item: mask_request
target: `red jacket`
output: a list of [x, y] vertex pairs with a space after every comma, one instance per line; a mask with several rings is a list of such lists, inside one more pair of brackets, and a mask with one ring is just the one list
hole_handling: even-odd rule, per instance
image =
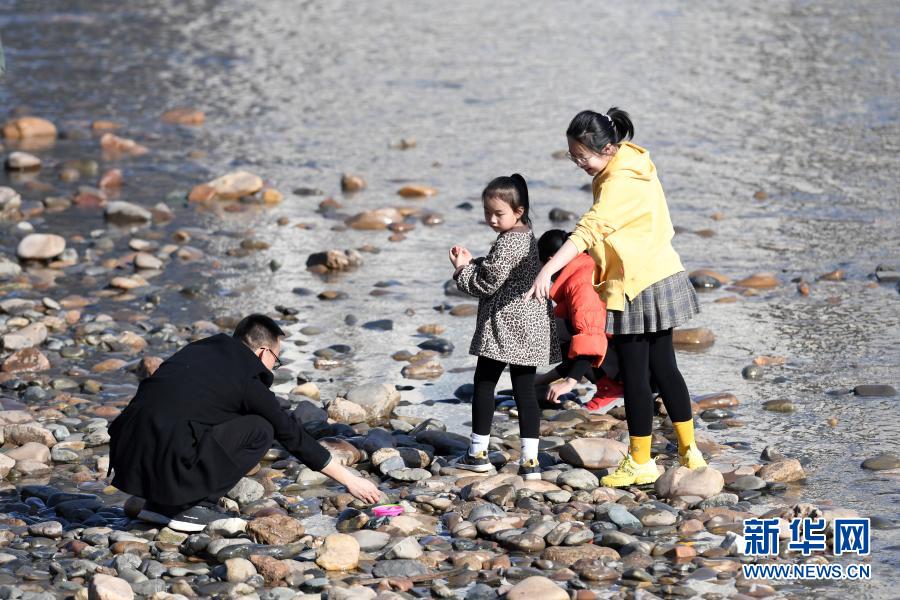
[[596, 357], [592, 366], [599, 366], [606, 354], [608, 345], [606, 331], [606, 320], [607, 314], [606, 305], [595, 290], [593, 284], [595, 265], [593, 258], [586, 254], [580, 254], [563, 269], [552, 286], [550, 296], [556, 304], [554, 311], [556, 316], [569, 322], [574, 328], [568, 357], [573, 359], [579, 356], [589, 356]]

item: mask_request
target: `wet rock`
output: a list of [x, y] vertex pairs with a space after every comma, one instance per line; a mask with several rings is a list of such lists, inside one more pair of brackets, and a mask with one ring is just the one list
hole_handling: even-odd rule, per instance
[[252, 173], [245, 171], [235, 171], [221, 176], [211, 181], [206, 184], [212, 191], [215, 198], [223, 200], [235, 200], [255, 194], [263, 188], [263, 180], [258, 176]]
[[868, 458], [862, 462], [861, 467], [870, 470], [877, 470], [875, 471], [885, 470], [900, 469], [900, 457], [891, 453], [883, 453], [878, 455]]
[[174, 124], [194, 126], [203, 124], [205, 121], [205, 114], [200, 110], [188, 107], [178, 107], [167, 111], [161, 117], [162, 121], [167, 123]]
[[738, 287], [760, 289], [770, 289], [776, 287], [780, 284], [779, 280], [772, 274], [768, 273], [758, 273], [735, 282], [734, 285]]
[[784, 399], [777, 399], [764, 402], [763, 405], [764, 410], [772, 412], [787, 413], [791, 413], [797, 410], [796, 406], [790, 400]]
[[28, 235], [19, 242], [17, 249], [17, 256], [23, 260], [48, 260], [56, 257], [63, 253], [66, 248], [66, 243], [65, 239], [58, 235], [52, 234], [41, 234], [36, 233]]
[[50, 447], [56, 445], [56, 439], [50, 431], [36, 424], [12, 424], [3, 426], [3, 436], [7, 443], [20, 446], [30, 442], [35, 442]]
[[7, 121], [3, 127], [3, 137], [8, 140], [26, 140], [32, 138], [44, 138], [55, 139], [57, 136], [57, 130], [54, 124], [46, 119], [30, 116], [24, 116]]
[[363, 190], [367, 187], [367, 182], [362, 176], [350, 174], [343, 174], [341, 178], [341, 188], [343, 192], [355, 192]]
[[146, 209], [133, 203], [122, 201], [109, 202], [104, 210], [104, 215], [107, 221], [116, 224], [130, 224], [147, 223], [152, 220], [152, 213]]
[[754, 364], [755, 365], [749, 365], [743, 368], [741, 373], [743, 378], [749, 380], [757, 380], [761, 379], [764, 373], [763, 369], [759, 366]]
[[12, 171], [35, 171], [41, 169], [41, 160], [36, 156], [25, 152], [18, 151], [10, 153], [7, 158], [5, 164], [7, 170]]
[[12, 261], [5, 257], [0, 256], [0, 281], [12, 279], [19, 276], [22, 271], [21, 266], [17, 263]]
[[163, 361], [161, 357], [148, 356], [141, 359], [135, 371], [136, 376], [141, 380], [151, 376], [160, 367]]
[[383, 577], [394, 578], [405, 577], [405, 578], [422, 576], [431, 574], [429, 569], [423, 564], [415, 560], [402, 559], [390, 560], [379, 561], [372, 570], [372, 574], [376, 577]]
[[550, 211], [549, 215], [549, 219], [554, 223], [574, 220], [578, 218], [577, 214], [573, 212], [558, 208], [555, 208]]
[[667, 498], [694, 496], [705, 499], [719, 494], [724, 486], [724, 479], [721, 472], [709, 467], [692, 470], [682, 466], [678, 466], [669, 469], [655, 482], [654, 489], [658, 495]]
[[615, 467], [628, 452], [627, 445], [619, 441], [605, 438], [577, 438], [562, 446], [559, 451], [561, 459], [574, 466], [594, 470]]
[[307, 268], [313, 270], [320, 270], [323, 272], [331, 271], [336, 272], [344, 271], [358, 267], [363, 264], [363, 260], [361, 254], [355, 250], [330, 250], [325, 252], [320, 252], [312, 254], [308, 257], [306, 264]]
[[133, 600], [134, 594], [130, 585], [122, 579], [98, 573], [93, 576], [88, 591], [88, 600]]
[[271, 545], [285, 545], [299, 540], [304, 533], [304, 528], [299, 521], [290, 516], [277, 514], [257, 518], [249, 523], [247, 530], [256, 542]]
[[323, 544], [317, 551], [316, 560], [317, 565], [329, 571], [343, 571], [355, 569], [359, 561], [360, 546], [356, 539], [352, 536], [340, 533], [335, 533], [326, 537]]
[[797, 459], [784, 459], [766, 465], [761, 468], [757, 475], [768, 483], [778, 482], [787, 483], [801, 480], [807, 477], [800, 463]]
[[427, 356], [414, 361], [407, 365], [401, 369], [401, 374], [405, 379], [425, 380], [441, 378], [445, 370], [436, 356]]
[[534, 599], [549, 600], [569, 600], [569, 594], [560, 586], [549, 578], [541, 576], [533, 576], [525, 579], [513, 586], [506, 595], [507, 600], [530, 600]]
[[122, 156], [130, 156], [135, 157], [143, 155], [149, 152], [149, 149], [133, 140], [117, 136], [111, 133], [107, 133], [100, 137], [100, 146], [105, 155], [114, 158]]
[[897, 396], [897, 391], [893, 386], [885, 384], [866, 384], [862, 385], [857, 385], [853, 390], [854, 394], [861, 397], [890, 397]]
[[408, 185], [401, 188], [397, 193], [404, 198], [420, 198], [435, 196], [438, 192], [435, 188], [422, 185]]
[[363, 453], [350, 443], [342, 439], [334, 438], [324, 438], [318, 441], [331, 452], [333, 459], [339, 461], [339, 463], [345, 466], [351, 466], [356, 464], [363, 459]]
[[729, 408], [739, 405], [739, 401], [733, 394], [727, 393], [715, 393], [697, 397], [694, 400], [700, 410], [706, 410], [716, 408]]
[[383, 208], [372, 210], [359, 213], [347, 219], [346, 224], [353, 229], [358, 230], [386, 230], [391, 224], [403, 222], [404, 218], [402, 214], [397, 210], [393, 208]]
[[673, 344], [677, 347], [684, 349], [700, 349], [707, 348], [713, 345], [715, 341], [715, 336], [712, 331], [707, 328], [699, 327], [701, 328], [678, 328], [673, 331]]

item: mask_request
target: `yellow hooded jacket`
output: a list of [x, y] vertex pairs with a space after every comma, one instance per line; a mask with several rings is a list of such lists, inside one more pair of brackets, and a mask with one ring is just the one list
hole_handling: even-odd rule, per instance
[[623, 142], [604, 170], [594, 177], [592, 186], [594, 199], [593, 207], [582, 216], [570, 238], [581, 253], [587, 250], [595, 262], [594, 282], [595, 288], [610, 310], [624, 310], [625, 297], [632, 300], [649, 286], [685, 269], [671, 243], [674, 233], [665, 197], [654, 166], [647, 150], [629, 142]]

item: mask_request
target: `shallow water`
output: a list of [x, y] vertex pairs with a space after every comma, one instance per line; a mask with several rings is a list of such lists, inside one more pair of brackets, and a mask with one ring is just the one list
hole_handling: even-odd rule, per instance
[[[662, 3], [596, 7], [587, 15], [581, 3], [478, 3], [156, 2], [140, 9], [120, 3], [8, 2], [0, 5], [0, 25], [9, 69], [0, 89], [0, 105], [24, 106], [76, 132], [93, 119], [109, 118], [128, 125], [123, 133], [152, 148], [147, 157], [124, 161], [127, 199], [150, 205], [169, 197], [179, 209], [177, 224], [255, 235], [272, 243], [272, 249], [227, 263], [227, 278], [211, 280], [202, 268], [186, 268], [179, 278], [206, 286], [207, 302], [192, 302], [172, 292], [163, 305], [179, 318], [270, 309], [279, 304], [300, 309], [301, 323], [324, 328], [303, 350], [345, 343], [355, 348], [349, 366], [329, 372], [314, 371], [310, 355], [294, 352], [294, 370], [318, 380], [326, 398], [361, 382], [376, 381], [416, 386], [404, 400], [442, 400], [470, 378], [474, 359], [466, 355], [473, 322], [433, 310], [446, 299], [441, 288], [451, 271], [445, 250], [456, 242], [483, 254], [493, 237], [477, 211], [479, 189], [495, 175], [522, 172], [531, 184], [536, 230], [548, 229], [550, 207], [581, 211], [591, 204], [584, 174], [550, 154], [564, 147], [564, 127], [577, 110], [620, 105], [636, 120], [636, 142], [650, 149], [666, 189], [673, 221], [683, 229], [674, 242], [688, 270], [708, 266], [735, 279], [760, 271], [777, 273], [782, 286], [729, 304], [713, 302], [732, 291], [702, 293], [703, 311], [691, 325], [710, 327], [718, 337], [712, 349], [677, 357], [693, 394], [730, 390], [738, 396], [744, 428], [703, 433], [719, 442], [748, 441], [753, 451], [731, 451], [721, 458], [753, 462], [768, 443], [801, 460], [810, 476], [799, 497], [812, 502], [828, 501], [869, 514], [897, 518], [898, 476], [860, 470], [862, 459], [900, 446], [898, 398], [874, 399], [824, 393], [868, 382], [900, 386], [900, 314], [896, 284], [870, 285], [876, 264], [900, 264], [898, 177], [900, 6], [880, 1], [855, 6], [829, 0], [815, 3]], [[287, 194], [286, 202], [266, 214], [196, 214], [174, 199], [197, 183], [238, 166], [258, 173]], [[388, 243], [386, 233], [340, 231], [313, 211], [324, 196], [294, 197], [289, 191], [303, 185], [336, 195], [348, 213], [385, 206], [420, 206], [446, 217], [441, 227], [417, 226], [402, 243]], [[873, 581], [830, 587], [799, 587], [794, 597], [894, 598], [900, 562], [898, 530], [874, 532]], [[422, 342], [415, 329], [423, 323], [441, 323], [457, 350], [442, 362], [449, 372], [432, 384], [403, 380], [390, 354]], [[325, 282], [304, 269], [308, 253], [333, 248], [353, 248], [368, 243], [381, 247], [359, 270]], [[200, 129], [163, 126], [158, 114], [180, 104], [204, 109], [208, 121]], [[760, 353], [786, 356], [789, 364], [768, 369], [762, 382], [743, 381], [739, 370]], [[406, 408], [410, 414], [437, 415], [464, 432], [468, 406], [441, 404]], [[34, 224], [46, 231], [80, 231], [91, 213], [68, 211]], [[84, 156], [97, 142], [84, 135], [58, 142], [54, 157]], [[394, 193], [406, 181], [435, 186], [441, 193], [430, 200], [403, 200]], [[346, 291], [350, 299], [328, 303], [290, 293], [294, 287]], [[362, 173], [370, 187], [357, 195], [340, 196], [340, 173]], [[392, 318], [395, 329], [384, 333], [343, 325], [349, 313], [364, 321]], [[800, 409], [793, 416], [764, 412], [762, 401], [789, 397]], [[845, 282], [814, 282], [817, 276], [839, 267], [847, 273]], [[213, 235], [209, 247], [222, 251], [237, 245], [235, 237]], [[279, 215], [314, 226], [310, 231], [273, 225]], [[791, 281], [800, 276], [811, 282], [812, 295], [802, 298]], [[376, 282], [397, 281], [386, 296], [368, 296]], [[388, 147], [404, 137], [415, 137], [419, 145], [405, 152]], [[466, 200], [477, 204], [471, 212], [454, 208]], [[266, 265], [273, 258], [283, 265], [274, 275]], [[713, 229], [711, 239], [688, 231]]]

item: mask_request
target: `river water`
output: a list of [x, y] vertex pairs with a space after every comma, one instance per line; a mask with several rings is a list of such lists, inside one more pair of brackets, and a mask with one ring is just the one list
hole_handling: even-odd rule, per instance
[[[877, 264], [900, 265], [897, 151], [900, 138], [900, 5], [892, 2], [660, 2], [608, 4], [480, 2], [173, 2], [130, 2], [0, 1], [0, 27], [9, 68], [0, 88], [0, 105], [10, 110], [23, 105], [72, 132], [52, 151], [55, 160], [95, 153], [96, 141], [82, 131], [96, 118], [125, 123], [124, 133], [151, 148], [149, 156], [124, 162], [126, 199], [149, 205], [167, 199], [177, 208], [178, 224], [206, 228], [212, 253], [226, 251], [249, 231], [272, 244], [270, 250], [224, 263], [223, 275], [187, 270], [181, 277], [205, 288], [204, 302], [170, 294], [163, 307], [179, 319], [289, 306], [299, 309], [300, 324], [321, 327], [322, 334], [292, 337], [309, 343], [288, 353], [290, 368], [317, 381], [327, 398], [359, 383], [378, 381], [414, 386], [404, 396], [409, 414], [438, 416], [465, 433], [467, 405], [424, 401], [445, 400], [470, 379], [474, 359], [466, 355], [473, 321], [433, 310], [448, 299], [441, 288], [451, 272], [445, 251], [456, 242], [485, 253], [494, 235], [480, 224], [479, 193], [494, 176], [520, 171], [530, 183], [536, 230], [547, 230], [551, 207], [580, 212], [591, 204], [584, 173], [552, 154], [565, 147], [564, 128], [578, 109], [621, 106], [634, 117], [637, 143], [650, 149], [665, 187], [677, 234], [675, 244], [688, 270], [707, 266], [736, 280], [759, 271], [775, 273], [782, 285], [732, 302], [715, 302], [736, 293], [725, 289], [701, 294], [703, 311], [691, 325], [713, 329], [717, 343], [704, 352], [678, 354], [692, 394], [731, 391], [739, 398], [742, 428], [702, 433], [719, 442], [750, 442], [752, 451], [730, 451], [717, 460], [753, 463], [768, 443], [801, 460], [809, 476], [798, 499], [853, 508], [862, 514], [897, 519], [898, 474], [860, 470], [862, 459], [900, 446], [898, 398], [864, 398], [833, 392], [869, 382], [900, 386], [900, 296], [894, 283], [873, 284]], [[199, 212], [178, 202], [192, 186], [237, 167], [254, 171], [286, 193], [286, 201], [271, 211], [236, 214]], [[292, 196], [298, 187], [318, 188], [340, 201], [346, 214], [387, 206], [419, 206], [444, 216], [443, 226], [418, 226], [400, 243], [387, 242], [387, 233], [343, 230], [314, 211], [324, 196]], [[873, 581], [829, 587], [799, 586], [785, 592], [796, 597], [895, 598], [900, 578], [900, 536], [895, 528], [873, 532]], [[440, 323], [457, 350], [442, 361], [448, 372], [432, 383], [404, 380], [391, 354], [422, 342], [415, 329], [425, 323]], [[360, 269], [325, 282], [304, 269], [309, 252], [377, 245]], [[307, 350], [348, 343], [355, 351], [345, 368], [315, 371]], [[81, 231], [97, 215], [67, 212], [34, 222], [40, 231]], [[161, 124], [160, 113], [175, 106], [196, 106], [208, 116], [199, 129]], [[761, 381], [743, 381], [740, 370], [759, 354], [785, 356], [788, 364], [767, 369]], [[407, 182], [435, 186], [440, 194], [428, 200], [403, 200], [395, 191]], [[339, 178], [344, 172], [363, 174], [369, 189], [354, 195], [340, 195]], [[292, 294], [294, 287], [347, 292], [348, 299], [329, 303]], [[762, 411], [762, 401], [789, 398], [799, 407], [792, 416]], [[347, 314], [365, 320], [393, 319], [391, 332], [345, 325]], [[846, 281], [818, 283], [817, 276], [841, 268]], [[810, 281], [811, 295], [800, 296], [792, 279]], [[391, 145], [412, 136], [416, 148], [401, 151]], [[378, 283], [393, 282], [386, 295], [369, 295]], [[279, 216], [310, 228], [276, 227]], [[15, 246], [9, 232], [3, 232], [5, 249]], [[273, 274], [267, 265], [274, 258], [282, 267]], [[475, 211], [456, 208], [472, 201]]]

